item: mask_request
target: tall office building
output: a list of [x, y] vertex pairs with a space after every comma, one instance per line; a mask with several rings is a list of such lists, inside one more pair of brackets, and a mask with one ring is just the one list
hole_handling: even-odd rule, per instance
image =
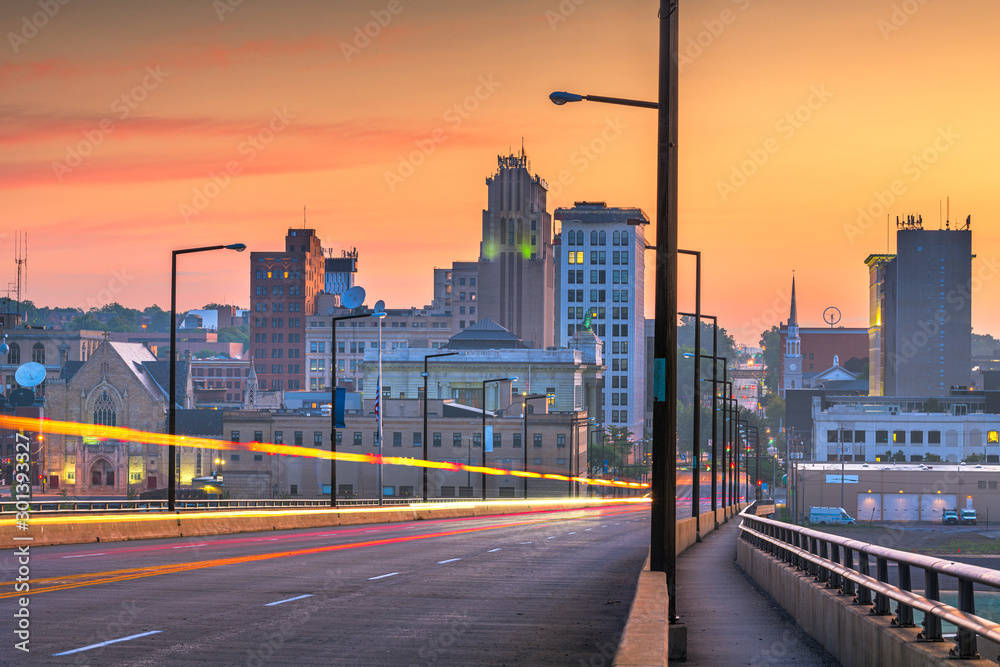
[[556, 342], [562, 347], [568, 347], [577, 331], [583, 328], [586, 315], [590, 312], [590, 328], [603, 343], [603, 360], [609, 371], [605, 372], [603, 405], [606, 425], [629, 428], [635, 438], [642, 438], [645, 413], [646, 340], [644, 311], [645, 227], [650, 221], [640, 208], [607, 207], [605, 203], [577, 202], [574, 207], [556, 209], [555, 216], [562, 224], [557, 259], [559, 289], [557, 299], [559, 329]]
[[920, 217], [910, 216], [903, 223], [897, 222], [897, 254], [871, 254], [866, 260], [870, 275], [869, 372], [869, 394], [874, 395], [899, 396], [944, 396], [955, 386], [968, 386], [971, 381], [971, 233], [968, 219], [962, 229], [924, 230]]
[[304, 357], [305, 335], [308, 317], [315, 315], [317, 293], [323, 291], [325, 278], [325, 262], [320, 240], [312, 229], [289, 229], [285, 241], [285, 250], [280, 252], [251, 252], [250, 268], [251, 310], [249, 316], [250, 346], [261, 391], [302, 390], [306, 388], [306, 367]]
[[498, 156], [498, 171], [486, 180], [488, 191], [488, 208], [484, 211], [478, 275], [478, 313], [474, 320], [490, 318], [513, 333], [530, 347], [545, 348], [553, 345], [554, 282], [555, 278], [552, 250], [552, 222], [546, 207], [547, 183], [538, 176], [530, 174], [530, 164], [522, 149], [520, 155]]
[[358, 251], [355, 247], [352, 251], [342, 250], [340, 257], [335, 257], [332, 250], [326, 251], [325, 266], [325, 291], [330, 294], [342, 295], [354, 286], [354, 278], [358, 268]]

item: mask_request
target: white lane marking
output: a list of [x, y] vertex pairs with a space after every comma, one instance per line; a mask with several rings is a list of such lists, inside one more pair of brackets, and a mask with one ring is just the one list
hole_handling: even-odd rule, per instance
[[379, 532], [378, 530], [365, 530], [364, 532], [366, 533]]
[[190, 548], [198, 547], [207, 545], [207, 543], [199, 543], [201, 544], [185, 545], [184, 545], [172, 547], [173, 549]]
[[501, 548], [496, 548], [488, 551], [488, 553], [491, 553], [496, 552], [501, 550]]
[[529, 541], [527, 542], [523, 542], [519, 543], [522, 545], [527, 544], [531, 544], [534, 542]]
[[438, 564], [444, 564], [461, 560], [461, 558], [451, 558], [453, 559], [442, 560], [444, 561], [439, 561]]
[[370, 581], [371, 581], [389, 577], [394, 576], [399, 574], [399, 572], [392, 572], [394, 573], [390, 573], [373, 577], [366, 579]]
[[617, 522], [615, 523], [613, 524], [615, 525], [622, 525], [618, 522]]
[[64, 556], [61, 558], [73, 558], [88, 557], [93, 556], [106, 555], [108, 552], [101, 552], [99, 553], [87, 554]]
[[288, 602], [302, 599], [312, 597], [313, 594], [306, 594], [286, 599], [265, 604], [264, 606], [274, 606], [282, 604]]
[[546, 539], [555, 539], [556, 536], [549, 536], [551, 537], [547, 537]]
[[277, 541], [281, 538], [270, 538], [266, 540], [264, 541]]
[[603, 528], [608, 526], [607, 525], [602, 525], [599, 527]]
[[594, 529], [592, 528], [589, 528], [585, 529], [585, 531], [589, 531]]
[[577, 534], [577, 531], [573, 531], [568, 533], [569, 535], [576, 534]]
[[95, 644], [90, 645], [76, 649], [55, 654], [52, 656], [61, 656], [68, 655], [98, 648], [112, 644], [131, 640], [163, 632], [163, 631], [156, 630], [137, 634], [121, 638], [110, 640]]

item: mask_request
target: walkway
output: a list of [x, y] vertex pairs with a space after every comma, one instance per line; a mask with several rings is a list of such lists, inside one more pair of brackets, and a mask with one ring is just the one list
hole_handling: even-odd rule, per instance
[[688, 629], [688, 660], [678, 665], [796, 665], [834, 666], [840, 664], [801, 629], [790, 616], [752, 582], [735, 563], [739, 520], [737, 516], [721, 526], [685, 551], [677, 560], [677, 614]]

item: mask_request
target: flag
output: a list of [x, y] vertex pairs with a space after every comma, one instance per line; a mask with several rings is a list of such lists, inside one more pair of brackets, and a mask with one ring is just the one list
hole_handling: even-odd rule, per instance
[[375, 416], [376, 422], [379, 418], [380, 402], [380, 395], [381, 391], [380, 388], [380, 384], [377, 383], [376, 387], [375, 398]]

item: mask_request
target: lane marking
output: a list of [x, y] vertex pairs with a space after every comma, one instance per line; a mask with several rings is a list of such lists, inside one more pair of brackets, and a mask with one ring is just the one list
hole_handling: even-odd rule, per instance
[[311, 594], [305, 594], [302, 595], [286, 599], [265, 604], [264, 606], [274, 606], [282, 604], [288, 602], [302, 599], [314, 596]]
[[573, 531], [568, 533], [569, 535], [576, 534], [577, 534], [577, 531]]
[[398, 572], [392, 572], [394, 573], [390, 573], [373, 577], [371, 577], [366, 580], [371, 581], [372, 581], [381, 579], [397, 575], [400, 573]]
[[131, 640], [163, 632], [163, 631], [155, 630], [157, 631], [150, 631], [116, 639], [114, 639], [59, 653], [53, 655], [54, 657], [59, 656], [63, 656], [73, 654], [98, 648], [112, 644]]
[[527, 544], [531, 544], [534, 542], [529, 541], [527, 542], [522, 542], [519, 544], [523, 545]]
[[487, 553], [491, 553], [496, 552], [502, 550], [501, 548], [496, 548], [488, 551]]
[[192, 548], [196, 547], [205, 546], [208, 544], [206, 543], [202, 543], [200, 544], [188, 545], [184, 545], [172, 547], [174, 549]]
[[438, 564], [445, 564], [461, 560], [461, 558], [451, 558], [453, 559], [442, 560], [444, 561], [439, 561]]
[[546, 539], [555, 539], [556, 536], [549, 536], [551, 537], [547, 537]]
[[102, 553], [86, 554], [66, 556], [60, 558], [75, 558], [95, 556], [103, 555], [107, 555], [107, 552], [100, 552]]
[[585, 531], [589, 531], [594, 529], [592, 528], [589, 528], [585, 529]]

